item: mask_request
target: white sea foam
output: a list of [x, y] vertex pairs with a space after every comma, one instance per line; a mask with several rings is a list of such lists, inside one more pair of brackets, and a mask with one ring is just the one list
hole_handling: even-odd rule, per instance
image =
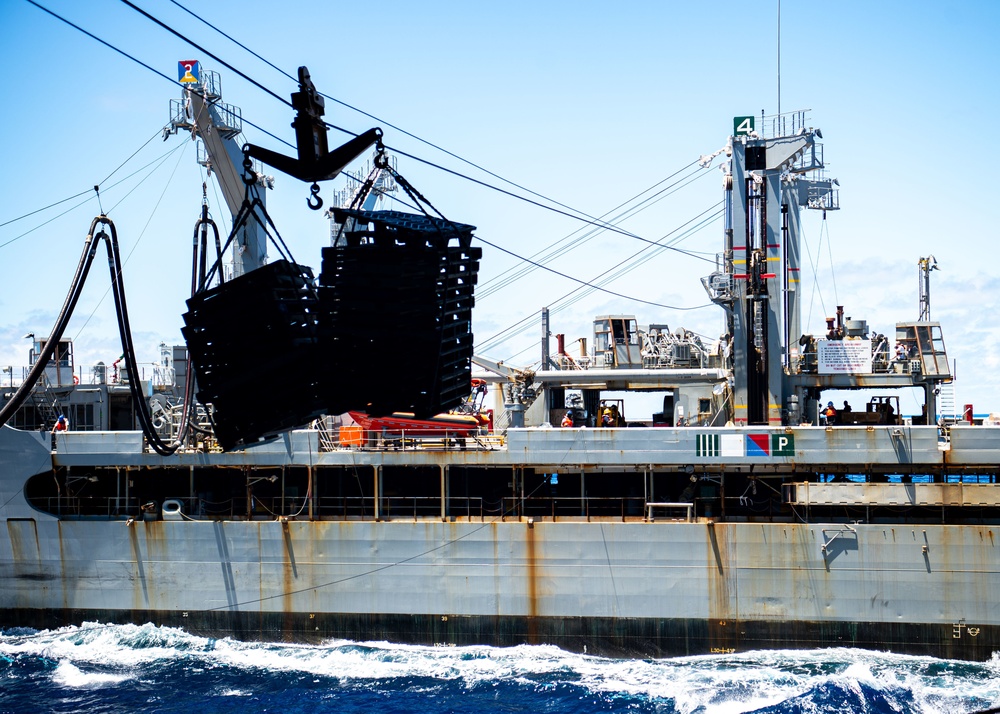
[[243, 690], [235, 689], [226, 689], [219, 692], [219, 696], [232, 697], [237, 697], [252, 696], [252, 693]]
[[117, 684], [130, 678], [129, 674], [93, 672], [84, 672], [70, 662], [61, 661], [53, 672], [52, 677], [53, 681], [60, 686], [72, 688], [97, 688]]
[[[53, 677], [65, 686], [105, 686], [126, 678], [139, 667], [158, 663], [183, 661], [188, 670], [224, 666], [246, 671], [285, 672], [377, 686], [396, 679], [427, 679], [460, 682], [470, 688], [482, 683], [506, 682], [541, 689], [562, 685], [577, 686], [601, 696], [622, 695], [668, 703], [672, 710], [683, 713], [742, 714], [800, 697], [807, 701], [809, 691], [831, 685], [863, 697], [863, 690], [878, 690], [901, 707], [905, 699], [921, 714], [970, 709], [965, 703], [1000, 701], [1000, 658], [980, 664], [848, 649], [766, 651], [653, 660], [611, 659], [571, 653], [550, 646], [488, 647], [433, 647], [333, 640], [318, 645], [255, 643], [192, 636], [178, 629], [148, 625], [109, 626], [90, 623], [21, 637], [0, 636], [0, 654], [10, 657], [35, 656], [60, 662]], [[224, 689], [223, 696], [249, 696], [248, 691]], [[116, 673], [92, 673], [91, 668], [111, 670]]]

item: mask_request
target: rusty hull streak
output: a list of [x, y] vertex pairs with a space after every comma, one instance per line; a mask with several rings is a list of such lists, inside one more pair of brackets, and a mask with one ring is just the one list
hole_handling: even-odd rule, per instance
[[[26, 564], [30, 559], [36, 566], [40, 558], [40, 545], [37, 532], [37, 525], [34, 519], [7, 519], [7, 526], [13, 558], [16, 563]], [[22, 524], [25, 523], [31, 523], [35, 546], [34, 557], [29, 556], [25, 548], [25, 543], [21, 537], [22, 534], [17, 524]]]
[[[738, 624], [734, 619], [730, 589], [730, 579], [737, 577], [735, 572], [730, 573], [727, 567], [731, 561], [729, 554], [732, 528], [718, 525], [708, 520], [706, 527], [710, 547], [708, 550], [710, 554], [707, 565], [709, 608], [708, 635], [710, 652], [726, 654], [735, 652], [738, 641]], [[720, 539], [719, 530], [725, 531]]]
[[534, 523], [526, 523], [527, 532], [526, 537], [527, 574], [528, 614], [528, 630], [527, 635], [529, 644], [538, 644], [537, 626], [538, 606], [538, 579], [537, 562], [536, 541]]
[[58, 543], [60, 562], [61, 584], [63, 609], [69, 609], [68, 600], [69, 588], [66, 579], [67, 572], [63, 543], [62, 520], [56, 522], [58, 538]]
[[[285, 631], [290, 632], [294, 630], [295, 618], [293, 612], [293, 592], [296, 588], [296, 582], [298, 577], [296, 561], [288, 521], [283, 519], [281, 523], [283, 547], [282, 580], [282, 597]], [[260, 530], [258, 526], [258, 540], [260, 536]]]
[[[34, 519], [8, 519], [7, 524], [13, 563], [13, 571], [15, 578], [23, 583], [28, 580], [27, 592], [21, 585], [16, 588], [20, 593], [32, 597], [36, 590], [48, 591], [50, 587], [47, 581], [54, 579], [50, 574], [45, 573], [42, 567], [40, 546], [37, 529], [37, 524]], [[26, 532], [29, 522], [32, 533], [30, 537]], [[34, 542], [34, 553], [31, 552], [31, 542]]]
[[139, 544], [137, 532], [138, 528], [137, 522], [134, 522], [127, 526], [137, 574], [138, 581], [141, 586], [141, 592], [142, 602], [139, 602], [139, 592], [133, 586], [134, 608], [138, 610], [148, 609], [149, 605], [149, 599], [143, 558]]

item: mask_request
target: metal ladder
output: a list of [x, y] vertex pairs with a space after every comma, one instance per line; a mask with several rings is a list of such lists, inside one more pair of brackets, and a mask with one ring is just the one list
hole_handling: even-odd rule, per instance
[[51, 389], [44, 374], [39, 381], [36, 389], [32, 390], [30, 398], [38, 420], [37, 426], [42, 429], [50, 429], [55, 425], [61, 409], [57, 396]]
[[940, 392], [938, 396], [938, 410], [940, 418], [951, 421], [956, 421], [959, 417], [956, 411], [954, 382], [950, 383], [942, 383], [940, 386]]

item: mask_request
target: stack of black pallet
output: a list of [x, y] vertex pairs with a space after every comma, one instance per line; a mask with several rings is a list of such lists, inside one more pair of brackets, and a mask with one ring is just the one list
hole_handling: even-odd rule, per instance
[[344, 235], [343, 245], [324, 249], [319, 294], [322, 313], [320, 339], [325, 364], [330, 368], [324, 392], [329, 413], [357, 410], [379, 415], [408, 411], [423, 419], [458, 405], [470, 390], [472, 348], [471, 315], [481, 249], [470, 247], [474, 227], [419, 215], [390, 211], [373, 212], [335, 208], [335, 219], [343, 224], [350, 217], [358, 228]]
[[311, 268], [281, 260], [267, 265], [189, 299], [183, 332], [197, 380], [199, 401], [212, 405], [216, 439], [225, 451], [269, 439], [284, 431], [306, 425], [325, 411], [321, 394], [317, 331], [317, 301]]

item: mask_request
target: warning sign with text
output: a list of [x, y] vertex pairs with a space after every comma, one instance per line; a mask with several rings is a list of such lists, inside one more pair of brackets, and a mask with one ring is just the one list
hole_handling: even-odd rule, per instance
[[819, 374], [870, 374], [872, 370], [871, 340], [817, 340], [817, 361]]

